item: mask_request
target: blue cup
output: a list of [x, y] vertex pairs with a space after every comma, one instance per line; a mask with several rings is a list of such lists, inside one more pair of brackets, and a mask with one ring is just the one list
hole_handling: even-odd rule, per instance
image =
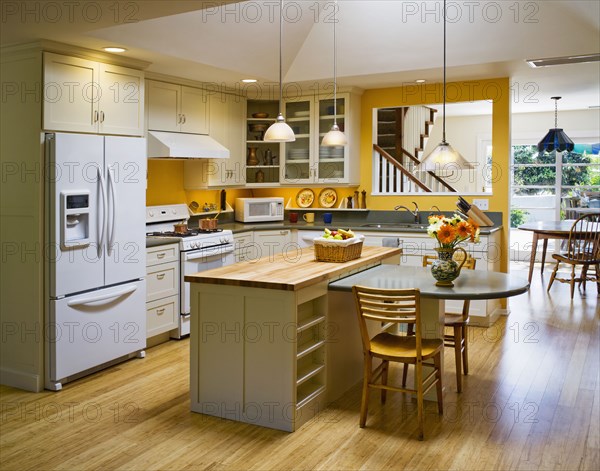
[[323, 216], [323, 221], [325, 224], [329, 224], [332, 223], [332, 213], [324, 213]]

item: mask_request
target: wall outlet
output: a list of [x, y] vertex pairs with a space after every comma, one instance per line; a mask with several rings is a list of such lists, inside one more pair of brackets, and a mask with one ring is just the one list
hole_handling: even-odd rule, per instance
[[488, 210], [489, 208], [489, 199], [473, 199], [473, 205], [477, 206], [480, 210]]

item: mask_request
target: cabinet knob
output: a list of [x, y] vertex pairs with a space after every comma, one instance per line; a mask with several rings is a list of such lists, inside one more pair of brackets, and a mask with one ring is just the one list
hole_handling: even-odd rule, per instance
[[164, 252], [160, 253], [158, 253], [157, 256], [157, 258], [161, 259], [165, 257], [166, 255], [166, 253]]
[[94, 115], [93, 120], [94, 123], [98, 122], [98, 111], [96, 111], [98, 110], [94, 111]]
[[164, 279], [165, 275], [164, 273], [159, 273], [161, 274], [157, 274], [157, 279], [161, 280]]
[[160, 315], [164, 313], [165, 312], [165, 308], [160, 308], [162, 309], [157, 309], [156, 311], [157, 315]]
[[105, 119], [105, 115], [103, 111], [100, 111], [100, 122], [103, 123]]
[[186, 118], [185, 114], [182, 114], [182, 124], [185, 124], [186, 122]]

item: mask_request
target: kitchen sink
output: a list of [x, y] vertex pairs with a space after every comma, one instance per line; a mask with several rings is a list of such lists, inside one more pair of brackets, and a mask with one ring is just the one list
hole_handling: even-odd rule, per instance
[[373, 223], [363, 224], [359, 227], [381, 228], [398, 229], [425, 229], [429, 226], [425, 224], [407, 223], [395, 223]]

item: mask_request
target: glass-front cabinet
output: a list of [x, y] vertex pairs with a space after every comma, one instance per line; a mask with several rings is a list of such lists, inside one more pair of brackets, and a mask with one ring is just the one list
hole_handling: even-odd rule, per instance
[[311, 159], [312, 150], [314, 146], [315, 135], [312, 129], [313, 99], [300, 99], [293, 101], [285, 102], [285, 112], [286, 121], [292, 129], [296, 138], [295, 142], [286, 143], [284, 146], [285, 164], [282, 169], [282, 182], [287, 183], [297, 183], [313, 181], [313, 172], [314, 170]]
[[[345, 147], [322, 147], [321, 142], [324, 135], [330, 130], [334, 120], [334, 101], [330, 95], [326, 97], [302, 97], [285, 102], [285, 114], [286, 120], [296, 135], [296, 141], [282, 145], [284, 160], [281, 172], [281, 184], [307, 184], [311, 183], [342, 184], [352, 183], [349, 168], [350, 144]], [[348, 134], [348, 121], [347, 116], [349, 93], [338, 94], [337, 103], [337, 122], [340, 129]], [[359, 132], [358, 127], [352, 131], [357, 134]], [[353, 149], [356, 154], [359, 149]]]

